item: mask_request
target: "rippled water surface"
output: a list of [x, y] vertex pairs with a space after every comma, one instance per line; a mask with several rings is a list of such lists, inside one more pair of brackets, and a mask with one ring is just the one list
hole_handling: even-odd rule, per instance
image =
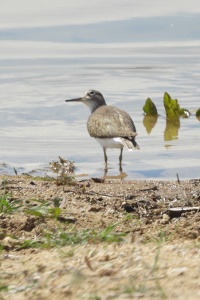
[[[158, 9], [157, 16], [141, 15], [128, 14], [128, 7], [124, 19], [119, 20], [111, 14], [111, 19], [88, 23], [78, 18], [80, 24], [60, 24], [57, 19], [47, 24], [40, 24], [39, 29], [34, 22], [18, 27], [19, 20], [9, 26], [6, 22], [0, 29], [0, 134], [1, 138], [0, 157], [0, 173], [13, 173], [14, 166], [19, 173], [40, 170], [40, 174], [45, 174], [50, 159], [56, 160], [60, 156], [75, 161], [77, 174], [85, 174], [89, 177], [102, 176], [104, 167], [103, 162], [103, 151], [97, 142], [88, 136], [86, 123], [90, 113], [87, 107], [79, 103], [65, 103], [63, 100], [82, 96], [89, 89], [96, 89], [102, 92], [108, 104], [116, 106], [129, 112], [134, 121], [138, 132], [137, 141], [141, 150], [132, 152], [124, 150], [123, 161], [123, 169], [129, 179], [158, 178], [176, 178], [176, 173], [181, 178], [199, 178], [200, 157], [199, 153], [200, 139], [200, 123], [194, 113], [200, 106], [200, 36], [200, 24], [198, 11], [184, 14], [176, 10], [175, 14], [163, 15], [162, 8]], [[174, 98], [178, 98], [181, 106], [190, 110], [193, 114], [187, 119], [180, 119], [180, 123], [170, 124], [166, 122], [163, 101], [163, 92], [167, 92]], [[159, 114], [158, 119], [148, 124], [148, 120], [144, 117], [142, 107], [149, 96], [156, 104]], [[108, 175], [119, 175], [118, 162], [119, 150], [108, 150], [109, 170]], [[50, 17], [54, 7], [50, 7], [48, 12]], [[24, 20], [29, 11], [28, 7], [24, 13]], [[126, 1], [132, 3], [139, 1]]]

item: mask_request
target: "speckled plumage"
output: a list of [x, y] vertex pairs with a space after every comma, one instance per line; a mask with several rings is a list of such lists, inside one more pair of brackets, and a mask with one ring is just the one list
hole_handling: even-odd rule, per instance
[[130, 116], [124, 111], [114, 107], [112, 106], [105, 105], [98, 107], [90, 116], [87, 123], [87, 125], [88, 131], [91, 137], [105, 138], [112, 137], [134, 137], [137, 135], [135, 126]]

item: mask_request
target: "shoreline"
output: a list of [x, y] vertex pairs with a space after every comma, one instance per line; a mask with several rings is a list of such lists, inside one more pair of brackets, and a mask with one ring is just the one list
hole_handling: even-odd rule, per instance
[[84, 297], [88, 299], [131, 299], [141, 297], [145, 299], [199, 299], [199, 291], [200, 227], [200, 180], [189, 180], [177, 182], [148, 180], [149, 181], [123, 181], [115, 180], [95, 182], [91, 179], [80, 182], [73, 181], [67, 184], [62, 184], [54, 179], [47, 180], [25, 176], [0, 176], [0, 227], [1, 265], [2, 274], [0, 286], [3, 299], [12, 300], [14, 291], [16, 300], [35, 299], [46, 299], [51, 296], [54, 300], [71, 299], [80, 299]]

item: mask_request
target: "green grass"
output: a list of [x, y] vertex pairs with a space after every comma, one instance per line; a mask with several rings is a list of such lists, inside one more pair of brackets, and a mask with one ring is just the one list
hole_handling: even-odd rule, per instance
[[7, 178], [3, 178], [1, 186], [2, 186], [2, 193], [0, 193], [0, 214], [2, 214], [11, 213], [15, 211], [19, 208], [21, 207], [21, 200], [16, 200], [12, 199], [12, 194], [10, 193], [8, 193], [8, 189], [7, 184], [8, 186], [8, 182]]
[[123, 241], [127, 233], [119, 233], [113, 232], [118, 224], [118, 223], [108, 225], [105, 229], [100, 231], [93, 229], [88, 229], [80, 231], [74, 230], [76, 229], [70, 228], [67, 224], [67, 229], [59, 228], [54, 230], [54, 232], [43, 232], [43, 236], [36, 240], [27, 239], [20, 243], [15, 246], [18, 250], [22, 249], [33, 248], [40, 248], [44, 249], [58, 247], [63, 247], [69, 245], [77, 245], [86, 243], [95, 244], [105, 242], [109, 243], [116, 242], [118, 243]]
[[118, 233], [114, 232], [115, 228], [117, 227], [118, 223], [114, 223], [116, 224], [112, 224], [108, 225], [104, 230], [98, 231], [94, 229], [87, 230], [77, 231], [73, 229], [66, 231], [62, 229], [53, 233], [46, 233], [45, 236], [45, 241], [44, 245], [48, 247], [54, 247], [58, 246], [60, 247], [68, 245], [74, 245], [86, 243], [94, 243], [109, 242], [107, 243], [116, 242], [122, 242], [124, 237], [126, 236], [126, 233]]
[[39, 217], [44, 218], [53, 218], [57, 219], [60, 215], [62, 211], [60, 207], [59, 206], [59, 202], [63, 199], [57, 198], [55, 198], [54, 201], [54, 207], [50, 207], [51, 203], [49, 202], [50, 203], [43, 202], [39, 200], [33, 200], [41, 204], [37, 206], [35, 206], [26, 210], [25, 209], [25, 213]]
[[[4, 292], [9, 290], [8, 286], [6, 285], [0, 285], [0, 292]], [[3, 299], [3, 298], [2, 297], [2, 299]]]
[[41, 248], [43, 244], [41, 241], [37, 241], [26, 239], [28, 240], [24, 240], [20, 245], [19, 244], [17, 250], [18, 248], [18, 250], [30, 248]]
[[22, 206], [18, 204], [22, 201], [20, 200], [10, 200], [8, 195], [5, 193], [1, 195], [0, 196], [0, 213], [11, 213], [15, 211], [16, 210]]

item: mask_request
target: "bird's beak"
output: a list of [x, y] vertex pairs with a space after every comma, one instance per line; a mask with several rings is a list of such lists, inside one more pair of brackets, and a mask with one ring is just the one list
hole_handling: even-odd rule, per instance
[[82, 102], [83, 100], [83, 98], [77, 98], [75, 99], [65, 100], [65, 102]]

